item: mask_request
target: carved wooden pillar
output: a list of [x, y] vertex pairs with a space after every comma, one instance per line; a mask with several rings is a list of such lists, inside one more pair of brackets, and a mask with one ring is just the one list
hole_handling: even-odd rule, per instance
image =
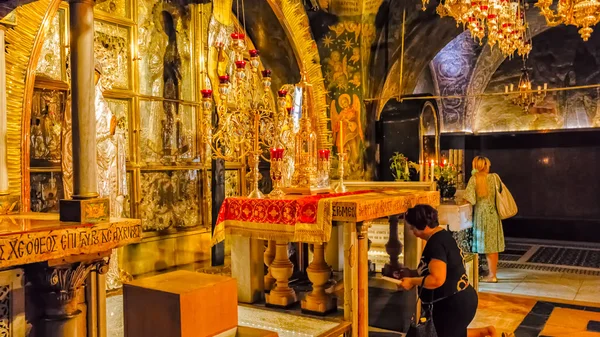
[[268, 267], [268, 271], [264, 278], [264, 285], [265, 293], [269, 293], [275, 284], [275, 279], [272, 275], [270, 267], [275, 257], [275, 248], [276, 242], [270, 239], [264, 253], [264, 264]]
[[5, 40], [5, 26], [0, 25], [0, 195], [7, 195], [9, 192], [9, 185], [7, 163], [7, 112], [6, 89]]
[[356, 307], [358, 312], [358, 322], [357, 326], [353, 326], [353, 329], [356, 329], [358, 337], [368, 337], [368, 275], [369, 271], [368, 264], [368, 223], [362, 222], [360, 223], [356, 223], [357, 243], [358, 249], [357, 253], [358, 257], [357, 261], [358, 277], [357, 284], [358, 282], [358, 299]]
[[399, 217], [396, 215], [389, 217], [389, 237], [388, 241], [385, 246], [387, 252], [390, 258], [390, 262], [386, 263], [382, 271], [382, 275], [391, 277], [394, 272], [399, 272], [401, 268], [401, 264], [399, 262], [399, 256], [402, 252], [403, 245], [398, 238], [399, 234], [398, 229], [399, 221]]
[[83, 313], [81, 301], [82, 289], [86, 279], [92, 270], [96, 269], [100, 273], [105, 273], [108, 268], [106, 261], [100, 259], [99, 261], [59, 266], [50, 266], [43, 264], [36, 264], [28, 268], [26, 274], [32, 283], [33, 294], [29, 295], [40, 298], [43, 306], [41, 319], [34, 326], [35, 337], [86, 337], [86, 330], [85, 317], [81, 317]]
[[297, 297], [295, 291], [289, 287], [289, 279], [292, 275], [294, 266], [289, 259], [287, 249], [289, 244], [285, 241], [277, 241], [276, 244], [275, 257], [270, 266], [272, 276], [276, 279], [276, 286], [266, 296], [266, 302], [268, 306], [281, 307], [289, 307], [297, 302]]
[[312, 290], [302, 302], [302, 312], [311, 313], [323, 315], [335, 311], [337, 308], [337, 298], [325, 293], [325, 286], [331, 275], [331, 267], [325, 262], [324, 243], [320, 243], [318, 244], [314, 244], [313, 255], [313, 259], [307, 269], [308, 278], [312, 283]]

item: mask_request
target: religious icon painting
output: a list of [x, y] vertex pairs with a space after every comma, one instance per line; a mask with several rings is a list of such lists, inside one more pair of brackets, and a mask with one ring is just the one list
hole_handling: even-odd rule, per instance
[[60, 172], [32, 172], [30, 175], [30, 207], [32, 212], [58, 212], [59, 208], [59, 200], [64, 198], [64, 193], [62, 181], [62, 177]]
[[114, 17], [122, 18], [127, 19], [131, 18], [131, 0], [96, 0], [94, 9], [97, 13], [101, 14], [105, 14]]
[[192, 69], [193, 64], [192, 60], [191, 15], [190, 7], [179, 2], [174, 2], [159, 0], [138, 1], [138, 52], [139, 56], [137, 61], [140, 87], [140, 93], [145, 95], [170, 99], [192, 101], [195, 96], [194, 75]]
[[160, 101], [140, 101], [140, 123], [141, 129], [140, 140], [142, 161], [149, 163], [169, 163], [183, 161], [191, 162], [197, 160], [196, 129], [196, 108], [192, 106], [176, 102]]
[[200, 178], [197, 170], [178, 170], [176, 171], [145, 171], [141, 173], [141, 191], [142, 196], [140, 208], [143, 229], [147, 231], [159, 231], [171, 228], [185, 228], [194, 227], [200, 225], [202, 221], [200, 204]]
[[131, 29], [128, 27], [107, 22], [100, 20], [95, 20], [94, 24], [95, 36], [94, 43], [95, 57], [102, 67], [102, 85], [107, 89], [131, 89]]
[[33, 95], [31, 114], [30, 137], [30, 157], [32, 166], [43, 167], [53, 166], [60, 164], [61, 158], [61, 147], [62, 125], [63, 115], [65, 103], [65, 92], [57, 90], [51, 90], [35, 89]]

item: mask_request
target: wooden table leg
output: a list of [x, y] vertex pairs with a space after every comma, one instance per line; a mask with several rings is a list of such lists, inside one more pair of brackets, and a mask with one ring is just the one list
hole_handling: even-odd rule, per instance
[[343, 274], [344, 290], [344, 320], [352, 323], [351, 333], [352, 331], [352, 337], [358, 337], [358, 287], [358, 275], [357, 268], [358, 264], [357, 257], [357, 246], [356, 227], [355, 223], [346, 222], [342, 223], [339, 223], [338, 226], [342, 226], [343, 230], [344, 262]]
[[401, 264], [399, 262], [399, 256], [402, 252], [403, 246], [398, 237], [399, 217], [396, 215], [389, 217], [389, 237], [388, 241], [385, 246], [385, 247], [390, 259], [389, 263], [386, 263], [381, 273], [385, 276], [392, 277], [395, 272], [399, 272], [401, 268]]
[[357, 243], [358, 249], [357, 253], [358, 257], [358, 302], [356, 306], [358, 313], [358, 337], [368, 337], [369, 324], [368, 303], [368, 276], [369, 272], [368, 263], [368, 224], [363, 222], [359, 223], [356, 223]]
[[331, 295], [325, 293], [325, 286], [329, 279], [331, 274], [331, 267], [325, 262], [324, 243], [318, 243], [313, 245], [313, 259], [307, 269], [308, 278], [312, 283], [312, 290], [302, 302], [302, 312], [320, 315], [325, 315], [336, 310], [337, 308], [337, 299]]
[[275, 257], [275, 245], [276, 245], [274, 240], [269, 240], [268, 245], [264, 253], [264, 264], [268, 267], [268, 271], [264, 278], [264, 288], [266, 293], [270, 292], [275, 284], [275, 278], [272, 276], [270, 267]]
[[238, 290], [238, 301], [242, 303], [253, 303], [262, 300], [264, 289], [264, 265], [263, 261], [264, 255], [264, 241], [240, 236], [231, 236], [231, 253], [232, 275], [237, 280]]
[[297, 297], [295, 291], [289, 287], [289, 279], [292, 275], [293, 271], [293, 265], [290, 261], [288, 255], [288, 243], [285, 241], [276, 241], [275, 257], [270, 267], [272, 276], [276, 279], [276, 283], [275, 288], [272, 289], [269, 294], [266, 294], [266, 302], [268, 306], [280, 307], [285, 308], [297, 303]]

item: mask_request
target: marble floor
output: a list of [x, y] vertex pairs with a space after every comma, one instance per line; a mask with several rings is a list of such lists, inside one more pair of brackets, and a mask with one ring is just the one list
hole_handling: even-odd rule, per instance
[[514, 332], [516, 337], [542, 337], [546, 336], [567, 337], [581, 336], [586, 337], [600, 337], [600, 307], [544, 301], [529, 297], [523, 297], [511, 295], [504, 295], [485, 293], [480, 293], [478, 310], [475, 319], [470, 326], [475, 328], [493, 325], [501, 332]]
[[562, 302], [567, 301], [571, 303], [592, 304], [600, 304], [600, 276], [561, 272], [515, 269], [499, 269], [498, 274], [498, 283], [479, 283], [479, 292], [502, 294], [509, 294], [523, 296], [529, 296]]
[[[523, 265], [499, 269], [498, 276], [499, 282], [494, 284], [486, 283], [479, 283], [479, 308], [471, 327], [483, 327], [493, 325], [501, 332], [514, 332], [517, 337], [543, 337], [547, 336], [584, 337], [600, 337], [600, 277], [597, 273], [587, 273], [575, 268], [523, 268]], [[261, 307], [239, 306], [239, 324], [276, 331], [283, 337], [294, 336], [308, 337], [321, 335], [336, 328], [337, 321], [304, 316], [292, 311], [285, 313], [277, 312]], [[117, 293], [107, 299], [107, 317], [108, 337], [123, 337], [123, 296]], [[221, 274], [230, 274], [229, 258], [225, 268], [210, 268], [207, 262], [181, 267], [182, 269]], [[401, 333], [375, 328], [371, 328], [370, 335], [382, 337], [402, 337]], [[373, 278], [370, 283], [370, 289], [386, 289], [387, 281], [382, 284]], [[370, 312], [377, 315], [377, 310]]]

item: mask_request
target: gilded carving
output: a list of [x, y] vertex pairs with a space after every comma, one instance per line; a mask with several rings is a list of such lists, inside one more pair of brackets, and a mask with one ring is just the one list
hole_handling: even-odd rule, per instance
[[63, 181], [61, 178], [61, 173], [59, 172], [42, 173], [32, 172], [30, 176], [30, 208], [32, 212], [58, 212], [58, 205], [60, 199], [64, 198]]
[[95, 57], [103, 66], [104, 74], [103, 85], [107, 88], [130, 89], [131, 85], [130, 80], [130, 30], [126, 27], [95, 19], [94, 23], [95, 37], [94, 41]]
[[241, 194], [240, 187], [239, 171], [237, 170], [226, 170], [225, 173], [225, 196], [228, 197], [238, 196]]
[[6, 80], [10, 87], [7, 93], [7, 116], [8, 127], [6, 136], [7, 140], [8, 157], [15, 160], [8, 160], [8, 174], [10, 191], [11, 195], [19, 196], [26, 200], [22, 194], [23, 172], [22, 163], [27, 163], [30, 159], [22, 157], [23, 154], [30, 155], [25, 151], [20, 151], [23, 144], [23, 132], [27, 132], [29, 128], [27, 120], [23, 124], [23, 116], [28, 116], [31, 110], [33, 78], [35, 71], [33, 64], [37, 59], [37, 55], [32, 54], [43, 23], [46, 13], [54, 14], [58, 8], [60, 1], [41, 0], [25, 4], [19, 8], [15, 15], [19, 24], [6, 31]]
[[139, 55], [138, 66], [140, 89], [140, 93], [145, 95], [190, 101], [194, 99], [194, 84], [191, 57], [192, 53], [191, 32], [191, 13], [188, 7], [182, 5], [178, 2], [171, 2], [160, 0], [139, 0], [138, 4], [138, 35]]
[[[135, 219], [122, 219], [118, 221], [73, 227], [74, 226], [61, 226], [58, 220], [38, 220], [38, 225], [47, 229], [40, 229], [26, 233], [22, 233], [18, 230], [14, 230], [14, 234], [4, 234], [0, 239], [0, 268], [4, 268], [62, 258], [73, 255], [88, 255], [106, 252], [112, 249], [140, 241], [142, 236], [140, 221]], [[12, 222], [24, 226], [22, 218], [6, 218]]]
[[32, 165], [40, 165], [47, 166], [52, 163], [58, 164], [61, 159], [61, 139], [63, 114], [65, 103], [65, 93], [60, 91], [53, 91], [40, 89], [36, 89], [33, 94], [33, 98], [31, 114], [30, 141], [30, 153]]
[[11, 308], [12, 288], [10, 284], [0, 286], [0, 336], [12, 336], [11, 327], [12, 317], [11, 312]]
[[201, 221], [199, 191], [200, 193], [200, 181], [198, 171], [192, 171], [183, 170], [179, 171], [152, 171], [142, 172], [141, 177], [141, 188], [143, 192], [140, 208], [144, 231], [158, 231], [170, 228], [174, 228], [193, 227], [199, 225]]
[[94, 9], [97, 11], [108, 14], [109, 15], [118, 17], [123, 18], [131, 18], [131, 13], [130, 9], [131, 5], [131, 0], [96, 0]]
[[42, 51], [38, 63], [36, 72], [38, 76], [44, 76], [56, 80], [63, 80], [62, 71], [62, 66], [64, 63], [62, 59], [62, 53], [56, 51], [62, 50], [63, 40], [61, 30], [61, 18], [64, 14], [63, 10], [58, 12], [54, 17], [50, 23], [47, 30], [45, 39], [42, 47]]
[[177, 104], [179, 113], [174, 116], [172, 111], [170, 112], [165, 111], [163, 102], [153, 101], [140, 101], [140, 114], [145, 117], [141, 119], [140, 149], [142, 161], [149, 163], [180, 161], [190, 161], [195, 158], [196, 148], [196, 144], [195, 140], [196, 134], [196, 109], [192, 106], [181, 104]]

